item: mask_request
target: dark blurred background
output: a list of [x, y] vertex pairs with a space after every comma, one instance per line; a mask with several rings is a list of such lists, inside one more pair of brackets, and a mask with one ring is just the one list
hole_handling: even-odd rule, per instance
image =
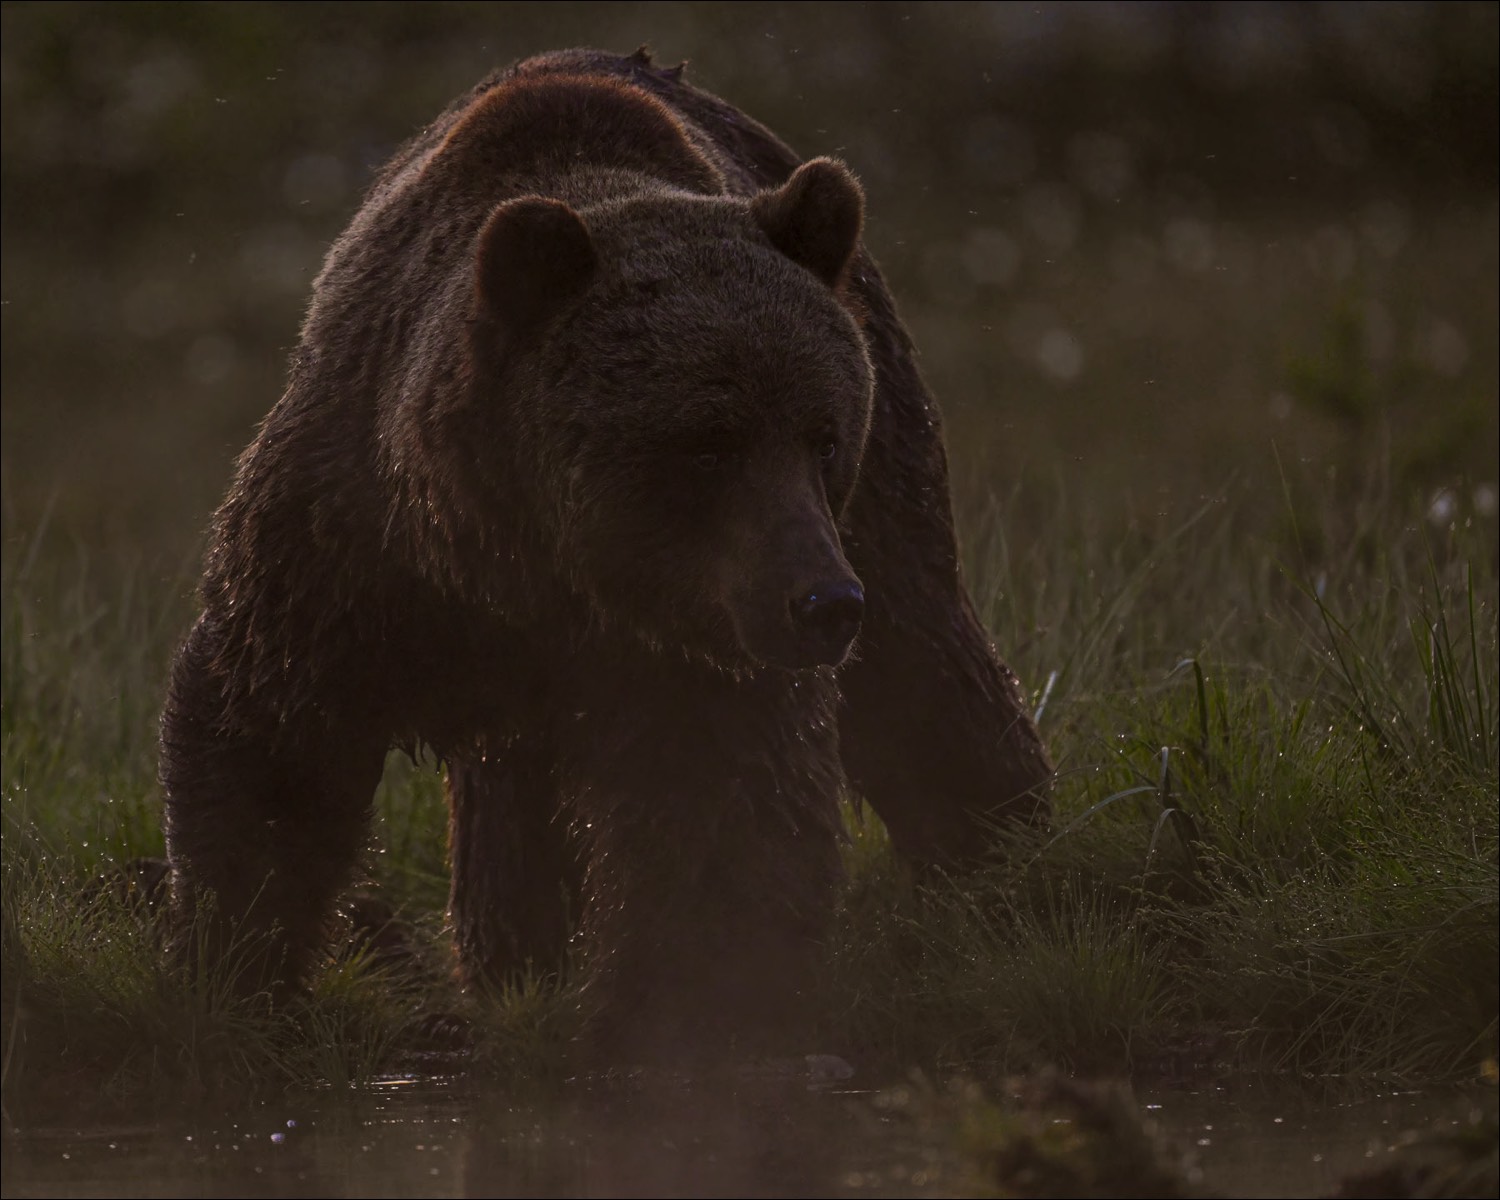
[[1165, 513], [1227, 487], [1274, 509], [1284, 475], [1390, 481], [1435, 506], [1494, 520], [1497, 428], [1497, 8], [1496, 4], [1059, 3], [320, 4], [6, 4], [0, 12], [3, 137], [3, 491], [7, 554], [47, 518], [68, 540], [188, 559], [254, 425], [274, 401], [320, 255], [357, 206], [373, 167], [490, 68], [539, 51], [586, 43], [627, 52], [641, 43], [768, 124], [803, 154], [842, 155], [869, 191], [869, 243], [886, 268], [947, 415], [956, 473], [966, 494], [1033, 495], [1013, 519], [1040, 529], [1056, 499], [1126, 516]]

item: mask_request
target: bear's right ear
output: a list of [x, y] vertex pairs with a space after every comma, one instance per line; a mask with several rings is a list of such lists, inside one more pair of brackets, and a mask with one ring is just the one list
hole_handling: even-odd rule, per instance
[[532, 196], [510, 201], [495, 208], [479, 234], [476, 267], [476, 292], [481, 312], [499, 324], [509, 335], [524, 335], [537, 329], [586, 289], [597, 269], [597, 257], [592, 240], [579, 215], [563, 201]]

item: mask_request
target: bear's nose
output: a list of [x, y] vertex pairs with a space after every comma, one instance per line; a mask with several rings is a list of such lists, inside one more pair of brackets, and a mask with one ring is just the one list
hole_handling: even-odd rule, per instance
[[847, 578], [817, 585], [792, 601], [790, 606], [792, 622], [805, 648], [816, 663], [837, 664], [843, 657], [861, 626], [864, 603], [863, 590], [857, 579]]

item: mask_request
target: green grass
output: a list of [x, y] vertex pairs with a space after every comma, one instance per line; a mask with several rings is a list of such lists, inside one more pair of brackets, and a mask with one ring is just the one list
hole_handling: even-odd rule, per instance
[[[829, 981], [819, 1051], [844, 1053], [876, 1077], [920, 1068], [990, 1078], [1048, 1063], [1087, 1073], [1235, 1070], [1425, 1082], [1473, 1077], [1497, 1052], [1497, 589], [1494, 515], [1462, 511], [1438, 528], [1415, 496], [1300, 485], [1265, 505], [1244, 489], [1176, 522], [1073, 514], [1062, 504], [1025, 544], [1005, 538], [1007, 513], [1047, 497], [989, 498], [965, 511], [975, 601], [1030, 686], [1059, 769], [1052, 828], [1013, 840], [1005, 864], [962, 879], [913, 879], [893, 858], [878, 819], [850, 807], [849, 881], [828, 951]], [[169, 1083], [186, 1088], [355, 1082], [409, 1063], [434, 1012], [472, 1021], [475, 1069], [511, 1079], [555, 1079], [570, 1029], [570, 991], [533, 984], [493, 997], [460, 996], [449, 980], [443, 927], [445, 814], [436, 769], [393, 756], [378, 798], [368, 875], [408, 924], [426, 973], [417, 986], [370, 955], [332, 955], [310, 1000], [274, 1015], [234, 1000], [222, 977], [190, 982], [163, 965], [152, 923], [102, 876], [138, 855], [161, 854], [154, 729], [172, 644], [191, 618], [189, 578], [59, 554], [38, 536], [7, 538], [3, 584], [4, 1017], [6, 1106], [86, 1077], [112, 1093]]]
[[[1289, 521], [1264, 520], [1248, 505], [1214, 501], [1175, 526], [1058, 530], [1018, 556], [1001, 537], [1000, 504], [972, 516], [971, 580], [993, 629], [1012, 630], [1019, 672], [1036, 686], [1043, 730], [1059, 762], [1055, 826], [1042, 841], [1015, 847], [1006, 868], [919, 891], [895, 887], [878, 849], [860, 849], [836, 955], [846, 1007], [834, 1022], [895, 1059], [981, 1072], [1051, 1062], [1086, 1071], [1135, 1071], [1218, 1064], [1244, 1069], [1413, 1081], [1470, 1077], [1495, 1053], [1497, 1000], [1496, 765], [1496, 592], [1493, 518], [1461, 514], [1448, 529], [1428, 523], [1416, 498], [1333, 495]], [[1339, 551], [1303, 555], [1307, 542]]]

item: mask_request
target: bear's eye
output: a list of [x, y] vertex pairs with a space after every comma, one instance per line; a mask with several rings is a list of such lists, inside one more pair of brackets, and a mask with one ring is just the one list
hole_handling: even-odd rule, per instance
[[819, 457], [826, 463], [832, 461], [836, 456], [838, 447], [835, 439], [831, 438], [827, 438], [821, 442], [818, 448]]
[[717, 468], [720, 464], [722, 456], [714, 452], [701, 452], [694, 457], [694, 463], [700, 470], [711, 471]]

